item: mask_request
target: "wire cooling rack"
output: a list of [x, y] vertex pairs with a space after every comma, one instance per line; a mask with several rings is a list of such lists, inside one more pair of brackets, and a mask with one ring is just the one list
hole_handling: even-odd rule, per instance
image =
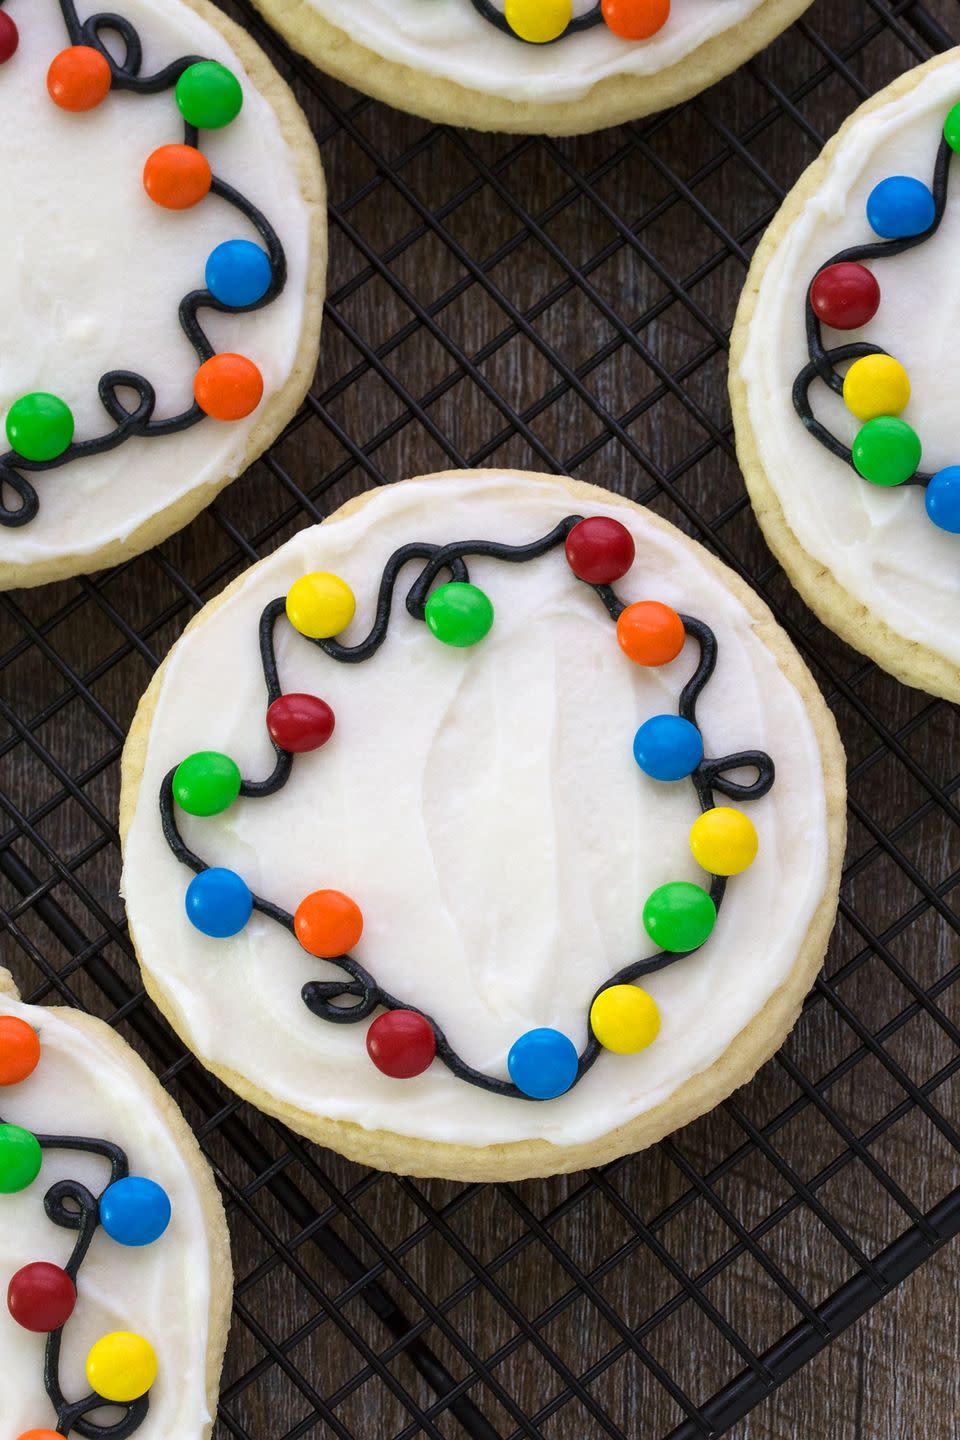
[[[960, 866], [957, 711], [893, 681], [839, 643], [808, 614], [764, 549], [736, 466], [725, 388], [726, 340], [751, 250], [789, 186], [847, 112], [905, 68], [960, 39], [957, 4], [823, 0], [755, 62], [699, 99], [647, 121], [572, 141], [468, 135], [398, 115], [324, 79], [275, 39], [245, 0], [230, 6], [292, 81], [315, 127], [330, 181], [332, 260], [322, 360], [311, 398], [275, 446], [200, 519], [158, 550], [105, 575], [0, 597], [0, 953], [30, 1001], [80, 1005], [106, 1018], [146, 1056], [189, 1116], [217, 1173], [230, 1214], [238, 1286], [216, 1435], [262, 1440], [305, 1435], [485, 1440], [702, 1437], [722, 1434], [960, 1229], [956, 1072], [960, 1064], [960, 926], [952, 904]], [[417, 1182], [364, 1171], [293, 1136], [223, 1091], [184, 1050], [143, 996], [118, 900], [117, 770], [125, 730], [152, 670], [195, 611], [241, 569], [356, 491], [428, 469], [500, 463], [572, 473], [640, 499], [702, 540], [765, 595], [811, 665], [837, 715], [850, 760], [850, 842], [838, 924], [826, 967], [786, 1048], [735, 1098], [654, 1150], [587, 1174], [509, 1187]]]

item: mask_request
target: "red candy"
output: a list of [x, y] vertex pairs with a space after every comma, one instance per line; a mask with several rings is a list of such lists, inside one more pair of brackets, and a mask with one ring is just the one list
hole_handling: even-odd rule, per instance
[[28, 1077], [36, 1067], [40, 1058], [40, 1043], [36, 1032], [26, 1021], [14, 1016], [0, 1016], [0, 1086], [7, 1086], [19, 1083]]
[[304, 693], [290, 693], [281, 696], [270, 704], [266, 716], [266, 723], [271, 738], [280, 749], [294, 753], [310, 752], [324, 745], [333, 734], [335, 723], [334, 713], [329, 705], [318, 697]]
[[859, 263], [841, 262], [824, 268], [814, 279], [810, 289], [810, 299], [814, 311], [822, 323], [839, 330], [852, 330], [866, 325], [877, 313], [881, 297], [880, 287], [872, 272]]
[[568, 534], [565, 544], [565, 554], [571, 569], [578, 578], [592, 585], [610, 584], [619, 579], [630, 569], [635, 557], [635, 546], [631, 534], [622, 523], [607, 517], [590, 517], [578, 522]]
[[5, 13], [0, 12], [0, 65], [12, 58], [18, 47], [19, 35], [15, 22]]
[[383, 1073], [394, 1078], [412, 1078], [424, 1072], [432, 1062], [436, 1053], [436, 1039], [432, 1026], [422, 1015], [415, 1011], [400, 1009], [386, 1012], [373, 1021], [368, 1030], [366, 1040], [368, 1054], [376, 1067]]
[[47, 1333], [63, 1326], [73, 1313], [77, 1297], [74, 1282], [62, 1267], [46, 1262], [35, 1262], [20, 1269], [9, 1282], [7, 1300], [9, 1311], [14, 1320], [24, 1328], [34, 1332]]

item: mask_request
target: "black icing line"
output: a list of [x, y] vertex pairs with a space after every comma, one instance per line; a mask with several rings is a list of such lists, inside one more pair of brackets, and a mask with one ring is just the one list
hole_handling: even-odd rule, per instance
[[[107, 453], [134, 436], [153, 438], [187, 430], [207, 417], [195, 402], [180, 414], [161, 420], [152, 419], [157, 397], [153, 385], [138, 373], [119, 369], [105, 373], [98, 382], [99, 398], [115, 428], [95, 439], [73, 442], [62, 454], [49, 461], [30, 461], [11, 450], [0, 456], [0, 525], [13, 529], [33, 521], [40, 507], [36, 488], [22, 472], [41, 472], [59, 468], [77, 459]], [[73, 0], [58, 0], [71, 42], [95, 47], [107, 58], [113, 78], [113, 89], [151, 95], [173, 87], [184, 70], [204, 57], [188, 56], [175, 61], [153, 76], [141, 77], [142, 45], [135, 27], [124, 17], [104, 11], [80, 22]], [[217, 352], [197, 317], [200, 308], [226, 313], [245, 313], [267, 307], [283, 290], [287, 279], [286, 255], [276, 232], [262, 212], [227, 182], [214, 175], [209, 191], [241, 213], [258, 232], [270, 260], [271, 283], [260, 300], [246, 307], [231, 307], [218, 302], [206, 288], [192, 291], [181, 300], [178, 312], [180, 325], [201, 364]], [[112, 55], [101, 38], [102, 31], [120, 35], [126, 52], [120, 62]], [[2, 500], [3, 485], [9, 486], [21, 499], [18, 507], [8, 507]], [[198, 147], [198, 131], [186, 125], [184, 143]], [[117, 393], [123, 389], [131, 390], [137, 399], [131, 410]]]
[[[808, 362], [797, 375], [792, 390], [792, 399], [795, 410], [808, 432], [825, 448], [854, 469], [852, 451], [832, 434], [814, 415], [809, 393], [814, 380], [820, 379], [839, 395], [843, 392], [843, 375], [837, 371], [837, 365], [870, 355], [887, 353], [881, 346], [864, 342], [854, 342], [828, 349], [823, 344], [821, 323], [811, 303], [812, 280], [805, 300], [805, 322]], [[951, 158], [954, 153], [945, 138], [941, 136], [931, 187], [935, 205], [935, 216], [930, 226], [918, 235], [888, 241], [878, 240], [841, 250], [819, 267], [814, 278], [832, 265], [845, 262], [858, 263], [895, 257], [924, 243], [936, 233], [944, 217], [948, 194]], [[904, 483], [926, 486], [933, 475], [919, 470]]]
[[[341, 663], [357, 663], [371, 657], [386, 639], [395, 587], [402, 567], [415, 558], [427, 561], [406, 595], [406, 608], [413, 617], [422, 621], [428, 590], [444, 570], [459, 582], [470, 579], [463, 557], [470, 555], [523, 564], [560, 546], [582, 517], [572, 514], [541, 539], [519, 547], [491, 541], [467, 541], [441, 546], [418, 541], [399, 548], [387, 561], [381, 578], [375, 619], [367, 638], [350, 647], [333, 640], [307, 640]], [[438, 1057], [457, 1078], [492, 1093], [527, 1100], [533, 1099], [507, 1080], [483, 1074], [463, 1062], [432, 1015], [389, 994], [353, 957], [346, 955], [331, 961], [350, 977], [343, 981], [310, 981], [302, 987], [302, 1000], [316, 1016], [336, 1024], [356, 1023], [369, 1017], [376, 1008], [413, 1010], [424, 1017], [434, 1030]], [[774, 761], [763, 751], [748, 751], [702, 761], [691, 777], [702, 812], [715, 806], [714, 791], [743, 802], [763, 797], [775, 783]], [[679, 695], [678, 714], [696, 725], [696, 705], [716, 666], [719, 648], [712, 629], [704, 622], [686, 615], [681, 617], [686, 633], [699, 645], [698, 667]], [[282, 694], [274, 641], [274, 628], [285, 612], [285, 597], [278, 597], [265, 606], [259, 621], [259, 644], [268, 705]], [[172, 768], [162, 780], [159, 803], [162, 831], [172, 854], [197, 874], [210, 867], [184, 843], [176, 821]], [[627, 983], [674, 963], [690, 953], [663, 952], [630, 963], [599, 987], [593, 998], [614, 984]], [[282, 789], [292, 773], [294, 756], [273, 744], [278, 758], [272, 774], [263, 781], [242, 781], [240, 794], [253, 799]], [[253, 895], [253, 907], [294, 934], [293, 916], [263, 897]], [[625, 607], [610, 586], [591, 586], [614, 623]], [[597, 1060], [602, 1048], [591, 1033], [580, 1055], [576, 1083]], [[726, 878], [714, 875], [709, 891], [719, 912], [725, 894]], [[740, 768], [754, 768], [757, 780], [746, 785], [729, 778], [727, 772]], [[339, 1006], [332, 1003], [349, 995], [357, 1000], [355, 1006]]]

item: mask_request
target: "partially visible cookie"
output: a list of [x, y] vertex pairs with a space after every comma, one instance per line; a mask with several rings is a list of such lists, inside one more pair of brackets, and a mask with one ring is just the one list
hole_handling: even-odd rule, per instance
[[857, 110], [789, 194], [753, 258], [731, 341], [730, 385], [739, 457], [759, 522], [774, 553], [810, 607], [846, 641], [909, 685], [960, 701], [960, 446], [957, 435], [955, 310], [960, 297], [960, 278], [955, 255], [960, 223], [960, 53], [955, 50], [909, 72]]
[[189, 521], [266, 448], [297, 410], [316, 369], [326, 265], [325, 191], [316, 143], [293, 95], [254, 42], [208, 0], [120, 0], [113, 15], [80, 13], [72, 0], [0, 0], [0, 190], [5, 198], [0, 250], [5, 302], [0, 310], [0, 588], [32, 585], [103, 567], [145, 550]]
[[433, 120], [486, 130], [563, 135], [595, 130], [654, 112], [694, 95], [732, 71], [776, 37], [806, 9], [811, 0], [559, 0], [362, 0], [255, 0], [271, 23], [317, 66], [378, 99]]
[[0, 968], [0, 1276], [6, 1303], [0, 1306], [0, 1352], [4, 1356], [3, 1432], [6, 1437], [135, 1437], [140, 1440], [206, 1440], [212, 1429], [230, 1313], [232, 1274], [225, 1216], [213, 1178], [179, 1110], [136, 1054], [107, 1025], [75, 1010], [22, 1005], [8, 972]]

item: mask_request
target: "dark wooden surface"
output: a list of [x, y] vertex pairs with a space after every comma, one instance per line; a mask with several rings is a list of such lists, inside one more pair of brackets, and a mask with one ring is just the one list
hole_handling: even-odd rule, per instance
[[[356, 98], [288, 61], [244, 4], [234, 5], [292, 79], [318, 130], [332, 201], [330, 304], [313, 400], [287, 437], [187, 531], [115, 575], [8, 596], [0, 607], [0, 954], [31, 999], [75, 1001], [112, 1020], [163, 1076], [198, 1128], [228, 1199], [239, 1287], [218, 1436], [334, 1435], [318, 1401], [331, 1401], [341, 1435], [397, 1436], [413, 1421], [404, 1394], [429, 1407], [431, 1392], [343, 1272], [342, 1243], [398, 1303], [457, 1380], [491, 1364], [468, 1391], [500, 1435], [658, 1440], [684, 1412], [650, 1370], [658, 1363], [696, 1404], [705, 1401], [958, 1184], [956, 1046], [960, 947], [952, 904], [960, 853], [955, 797], [960, 730], [955, 709], [897, 685], [844, 648], [808, 615], [768, 557], [746, 502], [730, 439], [724, 344], [749, 255], [782, 193], [857, 101], [914, 61], [915, 31], [888, 25], [881, 0], [823, 0], [761, 60], [667, 120], [557, 144], [444, 132]], [[731, 1103], [653, 1151], [599, 1175], [484, 1189], [379, 1178], [296, 1140], [206, 1083], [143, 1002], [123, 928], [115, 822], [121, 740], [152, 669], [195, 609], [247, 563], [367, 484], [462, 462], [563, 469], [644, 500], [739, 566], [791, 626], [836, 711], [851, 763], [851, 828], [843, 911], [821, 987], [783, 1052]], [[733, 1431], [738, 1436], [949, 1440], [958, 1433], [956, 1249], [949, 1246]], [[956, 0], [926, 7], [960, 36]], [[442, 1409], [431, 1433], [457, 1440], [466, 1432]]]

